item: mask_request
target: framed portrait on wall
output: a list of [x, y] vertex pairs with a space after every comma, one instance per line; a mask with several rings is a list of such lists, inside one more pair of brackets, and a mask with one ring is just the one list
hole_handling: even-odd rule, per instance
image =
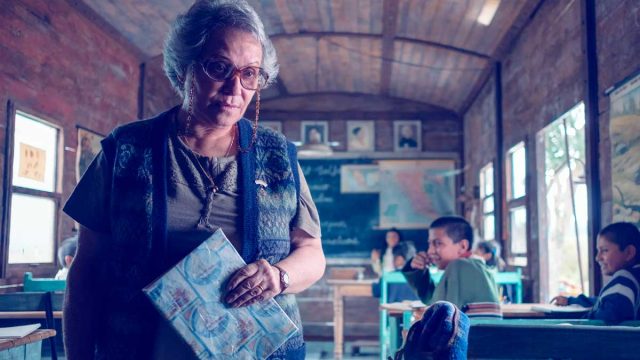
[[282, 122], [278, 121], [260, 121], [259, 123], [263, 126], [267, 128], [269, 128], [277, 132], [282, 133]]
[[348, 151], [374, 151], [375, 147], [375, 121], [347, 121], [347, 147]]
[[100, 141], [105, 137], [100, 134], [77, 125], [78, 133], [78, 139], [76, 165], [76, 177], [78, 181], [82, 176], [101, 149]]
[[394, 151], [403, 152], [416, 152], [421, 151], [422, 147], [421, 135], [422, 135], [421, 120], [402, 120], [394, 122]]
[[320, 144], [326, 144], [328, 141], [328, 121], [301, 121], [301, 139], [303, 144], [315, 145]]

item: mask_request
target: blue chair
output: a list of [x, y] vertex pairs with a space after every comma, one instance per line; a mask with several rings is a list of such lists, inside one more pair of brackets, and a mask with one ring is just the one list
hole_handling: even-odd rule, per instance
[[42, 292], [59, 291], [63, 292], [66, 288], [66, 280], [59, 280], [48, 278], [33, 278], [32, 272], [25, 272], [23, 282], [23, 292]]
[[522, 303], [523, 299], [522, 271], [521, 268], [517, 268], [516, 271], [510, 272], [495, 272], [494, 274], [496, 282], [499, 286], [504, 285], [512, 285], [514, 288], [514, 299], [512, 299], [512, 303]]
[[[400, 335], [396, 330], [398, 326], [396, 318], [390, 317], [387, 310], [381, 309], [380, 312], [380, 356], [381, 360], [385, 360], [389, 354], [395, 354], [401, 344], [402, 340]], [[395, 271], [391, 272], [383, 272], [380, 282], [380, 304], [384, 304], [389, 303], [389, 285], [394, 284], [407, 284], [406, 279], [400, 271]], [[409, 324], [411, 319], [403, 319], [403, 324]], [[402, 317], [412, 316], [406, 312]]]

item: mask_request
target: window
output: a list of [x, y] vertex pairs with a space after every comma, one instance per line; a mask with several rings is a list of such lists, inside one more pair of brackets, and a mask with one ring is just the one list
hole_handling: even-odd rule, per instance
[[15, 117], [13, 139], [13, 163], [11, 179], [9, 221], [8, 264], [26, 264], [55, 263], [55, 253], [59, 200], [58, 182], [59, 164], [60, 130], [44, 121], [22, 112], [17, 111]]
[[585, 135], [585, 118], [584, 105], [580, 103], [538, 133], [536, 146], [539, 174], [537, 179], [539, 214], [540, 272], [541, 300], [546, 301], [556, 295], [576, 295], [589, 292], [589, 274], [588, 203], [588, 194], [585, 176], [585, 150], [586, 146]]
[[480, 185], [480, 196], [482, 211], [482, 235], [484, 240], [495, 240], [495, 213], [494, 182], [493, 184], [494, 176], [493, 164], [489, 163], [480, 170], [480, 177], [479, 181]]
[[527, 244], [527, 226], [526, 189], [526, 174], [527, 170], [526, 149], [523, 141], [510, 148], [507, 154], [507, 199], [508, 221], [508, 236], [511, 261], [513, 265], [526, 266]]

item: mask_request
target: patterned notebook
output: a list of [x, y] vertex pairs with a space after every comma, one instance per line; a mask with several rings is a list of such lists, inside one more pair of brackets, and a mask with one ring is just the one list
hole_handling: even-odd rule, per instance
[[214, 234], [200, 245], [160, 278], [150, 284], [143, 290], [153, 303], [191, 347], [199, 359], [265, 359], [298, 330], [291, 320], [273, 299], [252, 305], [238, 308], [230, 308], [223, 302], [224, 294], [222, 287], [234, 272], [245, 265], [243, 260], [221, 230], [217, 230]]

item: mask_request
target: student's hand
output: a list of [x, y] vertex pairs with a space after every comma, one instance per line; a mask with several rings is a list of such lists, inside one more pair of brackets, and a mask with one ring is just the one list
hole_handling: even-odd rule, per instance
[[430, 263], [429, 258], [426, 252], [422, 251], [416, 254], [413, 258], [410, 265], [412, 269], [421, 270], [425, 269]]
[[554, 303], [559, 306], [567, 306], [568, 304], [568, 298], [564, 296], [555, 296], [551, 301], [551, 303]]
[[378, 262], [380, 259], [380, 251], [376, 249], [373, 249], [371, 253], [371, 258], [372, 262]]

